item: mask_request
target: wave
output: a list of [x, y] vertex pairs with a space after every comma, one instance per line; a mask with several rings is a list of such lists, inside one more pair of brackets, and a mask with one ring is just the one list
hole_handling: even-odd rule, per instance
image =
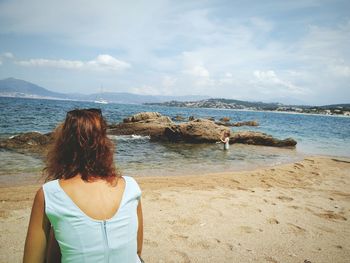
[[144, 141], [148, 141], [150, 140], [150, 136], [146, 136], [136, 135], [132, 134], [134, 135], [108, 135], [109, 138], [113, 140], [122, 141], [135, 141], [139, 140]]

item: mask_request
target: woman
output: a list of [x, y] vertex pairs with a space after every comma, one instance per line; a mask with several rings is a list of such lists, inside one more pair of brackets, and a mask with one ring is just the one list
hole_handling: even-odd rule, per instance
[[[143, 238], [143, 222], [140, 196], [141, 192], [139, 187], [135, 180], [130, 177], [119, 175], [115, 168], [113, 158], [114, 148], [106, 133], [107, 125], [99, 109], [86, 109], [84, 110], [73, 110], [68, 112], [64, 123], [57, 128], [54, 134], [54, 142], [52, 147], [49, 151], [45, 171], [49, 180], [36, 194], [33, 206], [25, 245], [23, 262], [34, 263], [45, 262], [45, 258], [57, 260], [56, 250], [61, 254], [61, 262], [108, 262], [135, 263], [140, 262]], [[59, 249], [55, 249], [55, 239], [59, 245]], [[50, 234], [50, 225], [52, 226], [54, 234]]]
[[230, 133], [229, 131], [225, 131], [222, 138], [220, 139], [221, 141], [224, 145], [224, 150], [229, 150], [229, 145]]

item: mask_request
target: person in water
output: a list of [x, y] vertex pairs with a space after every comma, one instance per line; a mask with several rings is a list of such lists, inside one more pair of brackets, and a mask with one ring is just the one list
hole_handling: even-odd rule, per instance
[[133, 178], [126, 176], [121, 176], [117, 171], [113, 161], [114, 147], [106, 133], [107, 125], [99, 109], [77, 109], [68, 112], [65, 121], [54, 131], [54, 142], [48, 153], [46, 165], [44, 171], [47, 176], [47, 182], [37, 191], [33, 205], [25, 245], [23, 263], [58, 262], [83, 262], [87, 263], [106, 262], [137, 263], [142, 262], [141, 256], [143, 239], [143, 221], [141, 203], [141, 191], [137, 183]]
[[224, 150], [228, 150], [229, 148], [230, 133], [229, 131], [225, 131], [222, 137], [221, 136], [221, 141], [224, 145]]

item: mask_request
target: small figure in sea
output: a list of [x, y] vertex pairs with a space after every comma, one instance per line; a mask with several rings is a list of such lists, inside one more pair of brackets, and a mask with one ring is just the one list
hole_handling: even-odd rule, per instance
[[119, 262], [138, 263], [143, 262], [141, 257], [143, 238], [143, 221], [141, 203], [141, 191], [137, 183], [132, 177], [120, 175], [115, 166], [113, 158], [114, 154], [114, 146], [112, 142], [107, 136], [107, 124], [99, 109], [77, 109], [68, 112], [65, 121], [54, 131], [54, 141], [48, 153], [46, 167], [44, 171], [47, 176], [47, 182], [37, 191], [33, 205], [25, 244], [23, 260], [24, 263], [63, 262], [83, 262], [87, 263], [106, 262]]
[[220, 139], [221, 141], [224, 145], [224, 150], [228, 150], [229, 148], [229, 147], [230, 131], [225, 131], [223, 135]]

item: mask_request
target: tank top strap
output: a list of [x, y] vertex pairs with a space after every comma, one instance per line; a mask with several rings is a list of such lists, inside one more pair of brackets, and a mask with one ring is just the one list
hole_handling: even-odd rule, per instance
[[125, 187], [125, 191], [123, 203], [132, 200], [137, 199], [138, 201], [141, 197], [141, 190], [138, 184], [135, 180], [135, 179], [129, 176], [123, 176], [123, 177], [125, 180], [126, 185]]
[[53, 217], [53, 216], [57, 216], [61, 214], [65, 214], [66, 211], [75, 211], [72, 203], [66, 201], [65, 194], [60, 188], [60, 187], [58, 179], [55, 180], [51, 181], [44, 184], [43, 186], [45, 201], [45, 212], [49, 219]]
[[50, 202], [57, 194], [60, 191], [58, 183], [59, 183], [57, 178], [56, 180], [54, 180], [47, 182], [42, 186], [43, 188], [45, 200], [45, 203], [50, 203]]

